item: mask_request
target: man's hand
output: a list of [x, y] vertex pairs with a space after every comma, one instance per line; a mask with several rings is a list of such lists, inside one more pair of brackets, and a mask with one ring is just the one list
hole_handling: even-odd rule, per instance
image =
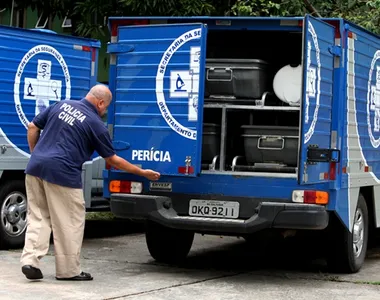
[[150, 180], [154, 180], [155, 181], [159, 179], [161, 175], [157, 172], [147, 169], [142, 169], [130, 163], [124, 159], [116, 155], [111, 156], [113, 157], [105, 158], [105, 159], [107, 163], [121, 170], [125, 171], [129, 173], [135, 174], [139, 176], [142, 176]]
[[160, 173], [154, 171], [149, 169], [145, 169], [144, 171], [143, 169], [143, 176], [152, 181], [155, 181], [159, 179], [160, 177]]

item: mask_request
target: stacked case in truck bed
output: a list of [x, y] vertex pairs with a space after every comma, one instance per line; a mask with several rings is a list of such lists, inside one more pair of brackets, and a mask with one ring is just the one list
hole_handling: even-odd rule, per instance
[[217, 99], [220, 101], [227, 101], [232, 103], [236, 103], [242, 100], [252, 100], [261, 98], [266, 90], [267, 84], [267, 68], [268, 64], [265, 61], [257, 59], [207, 59], [206, 66], [206, 80], [205, 97], [209, 99]]
[[[222, 117], [218, 120], [219, 124], [206, 121], [203, 127], [203, 141], [202, 160], [204, 164], [215, 170], [215, 162], [221, 158], [225, 159], [229, 156], [230, 166], [233, 170], [267, 171], [280, 172], [289, 172], [297, 166], [299, 131], [298, 127], [281, 126], [277, 125], [263, 125], [257, 120], [250, 107], [255, 106], [265, 106], [266, 98], [271, 89], [270, 85], [269, 64], [261, 59], [206, 59], [205, 105], [205, 115], [215, 113], [215, 105], [226, 106], [232, 110], [234, 105], [237, 110], [241, 110], [241, 114], [235, 115], [232, 121], [229, 114], [224, 115], [228, 124], [239, 122], [238, 131], [236, 125], [233, 131], [226, 130], [223, 135]], [[237, 137], [241, 139], [242, 143], [236, 146], [231, 155], [220, 155], [223, 144], [231, 139], [231, 134], [236, 142]], [[244, 166], [236, 167], [238, 162]], [[248, 120], [247, 112], [250, 112]], [[281, 99], [283, 104], [287, 103]]]

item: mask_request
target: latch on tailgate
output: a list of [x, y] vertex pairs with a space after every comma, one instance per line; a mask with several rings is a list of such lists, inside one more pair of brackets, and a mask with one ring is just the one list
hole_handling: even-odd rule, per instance
[[317, 145], [310, 145], [307, 150], [307, 163], [328, 162], [340, 162], [340, 150], [336, 149], [328, 149], [320, 148], [319, 149]]
[[135, 48], [134, 46], [127, 43], [119, 42], [117, 43], [109, 43], [107, 47], [107, 53], [111, 54], [115, 54], [124, 53], [133, 52]]

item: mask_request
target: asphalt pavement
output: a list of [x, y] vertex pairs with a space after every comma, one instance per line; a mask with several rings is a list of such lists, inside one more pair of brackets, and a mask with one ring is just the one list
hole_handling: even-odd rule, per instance
[[89, 282], [64, 282], [55, 280], [53, 246], [40, 264], [45, 278], [40, 281], [28, 281], [21, 272], [19, 261], [21, 250], [0, 251], [0, 299], [44, 300], [49, 299], [97, 299], [180, 300], [184, 299], [197, 300], [205, 299], [209, 300], [280, 299], [336, 300], [361, 299], [365, 300], [380, 299], [380, 245], [370, 250], [364, 268], [357, 274], [329, 274], [323, 261], [317, 256], [309, 254], [314, 252], [303, 243], [272, 246], [269, 250], [258, 245], [250, 245], [242, 238], [197, 235], [188, 258], [182, 265], [174, 266], [156, 263], [150, 256], [146, 246], [142, 225], [129, 222], [102, 222], [87, 222], [82, 254], [82, 271], [89, 272], [94, 276], [94, 280]]

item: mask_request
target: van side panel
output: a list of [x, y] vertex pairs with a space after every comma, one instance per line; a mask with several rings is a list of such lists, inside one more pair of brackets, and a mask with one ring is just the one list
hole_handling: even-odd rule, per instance
[[86, 94], [90, 87], [96, 83], [97, 69], [96, 59], [100, 44], [97, 40], [86, 39], [54, 34], [39, 31], [0, 26], [0, 36], [2, 43], [0, 50], [0, 63], [2, 67], [0, 71], [0, 110], [2, 117], [0, 121], [0, 170], [23, 170], [26, 166], [29, 156], [29, 152], [26, 133], [28, 124], [38, 112], [41, 105], [46, 106], [60, 100], [69, 99], [79, 100]]
[[[361, 30], [354, 25], [350, 25], [347, 41], [347, 55], [348, 59], [347, 68], [347, 97], [348, 101], [347, 116], [347, 133], [345, 138], [348, 150], [347, 167], [349, 194], [348, 192], [349, 204], [349, 228], [352, 227], [353, 220], [361, 186], [378, 186], [380, 182], [380, 158], [379, 154], [380, 138], [380, 39], [374, 35]], [[379, 227], [380, 217], [380, 213], [376, 212], [376, 223]], [[379, 210], [376, 206], [376, 201], [380, 194], [375, 195], [375, 211]]]

